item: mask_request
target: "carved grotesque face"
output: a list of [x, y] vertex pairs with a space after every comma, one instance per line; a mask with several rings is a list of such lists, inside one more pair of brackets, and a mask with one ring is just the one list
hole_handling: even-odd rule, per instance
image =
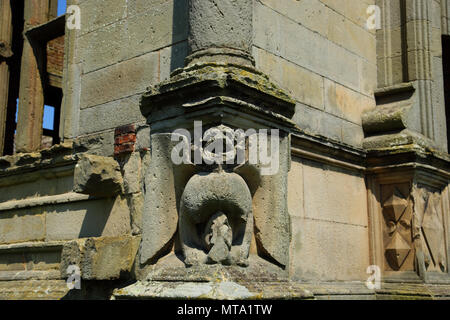
[[208, 263], [214, 263], [229, 264], [229, 256], [232, 245], [233, 236], [231, 227], [225, 214], [221, 212], [218, 212], [212, 216], [206, 225], [203, 236], [205, 248], [209, 251], [208, 256]]
[[247, 262], [253, 226], [252, 205], [252, 197], [245, 180], [236, 173], [228, 173], [223, 172], [203, 173], [195, 174], [188, 182], [181, 197], [180, 206], [179, 233], [186, 265], [211, 264], [236, 265], [245, 266]]

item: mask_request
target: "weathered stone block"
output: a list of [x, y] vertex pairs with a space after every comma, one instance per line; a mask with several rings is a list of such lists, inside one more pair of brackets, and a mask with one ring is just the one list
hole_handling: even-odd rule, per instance
[[123, 59], [127, 59], [170, 46], [171, 44], [180, 42], [187, 39], [188, 32], [187, 15], [188, 11], [187, 6], [188, 1], [184, 0], [172, 0], [163, 2], [159, 5], [156, 5], [149, 10], [144, 11], [131, 17], [127, 21], [127, 37], [123, 46], [122, 53]]
[[72, 191], [73, 185], [73, 176], [69, 176], [68, 174], [62, 174], [56, 170], [51, 170], [46, 172], [41, 171], [40, 175], [23, 173], [18, 176], [12, 177], [6, 177], [2, 178], [4, 184], [0, 183], [0, 187], [2, 191], [0, 194], [0, 202], [6, 202], [11, 200], [28, 199], [41, 196], [49, 196], [61, 194]]
[[272, 79], [283, 88], [292, 93], [293, 97], [300, 102], [314, 107], [320, 109], [324, 109], [324, 79], [319, 75], [303, 68], [280, 57], [278, 57], [264, 50], [255, 47], [254, 52], [256, 64], [259, 69], [267, 74], [270, 74]]
[[375, 99], [363, 95], [353, 90], [347, 88], [333, 81], [326, 79], [324, 80], [325, 86], [325, 110], [330, 113], [359, 125], [361, 125], [361, 117], [363, 112], [375, 108]]
[[141, 166], [141, 158], [139, 152], [135, 152], [129, 155], [128, 155], [123, 166], [123, 171], [124, 189], [125, 193], [136, 193], [141, 191], [141, 183], [142, 179]]
[[294, 158], [291, 161], [291, 169], [288, 175], [288, 208], [290, 216], [304, 217], [304, 188], [303, 167], [302, 160]]
[[107, 236], [112, 237], [130, 233], [130, 214], [126, 200], [117, 197], [116, 199], [105, 199], [86, 201], [74, 203], [64, 206], [57, 206], [47, 212], [46, 225], [46, 238], [48, 241], [53, 240], [69, 240], [81, 238]]
[[171, 0], [128, 0], [128, 5], [127, 3], [128, 9], [128, 15], [129, 17], [140, 14], [145, 13], [143, 12], [154, 10], [162, 5], [166, 2], [168, 2]]
[[40, 241], [34, 242], [0, 245], [0, 284], [3, 282], [12, 282], [16, 280], [26, 280], [30, 281], [60, 279], [60, 274], [59, 270], [61, 257], [62, 244], [58, 243], [44, 242]]
[[367, 227], [358, 226], [340, 223], [324, 221], [314, 218], [302, 218], [292, 217], [293, 238], [291, 243], [292, 249], [292, 254], [290, 272], [292, 279], [314, 281], [365, 281], [367, 278], [366, 268], [370, 265], [369, 254], [369, 233]]
[[60, 271], [63, 278], [67, 277], [67, 269], [70, 265], [80, 267], [81, 277], [84, 280], [107, 280], [118, 279], [126, 273], [131, 272], [132, 266], [134, 262], [140, 240], [140, 238], [125, 235], [118, 237], [100, 237], [90, 238], [69, 242], [64, 245], [61, 255], [61, 264]]
[[[364, 177], [357, 173], [335, 168], [331, 166], [312, 162], [308, 160], [303, 160], [303, 174], [304, 184], [308, 187], [304, 189], [304, 209], [305, 218], [355, 225], [365, 228], [368, 224], [367, 201], [367, 194], [365, 184]], [[342, 186], [345, 186], [345, 192], [342, 192]]]
[[74, 191], [81, 193], [99, 196], [110, 196], [119, 193], [122, 189], [123, 180], [121, 174], [119, 164], [112, 158], [93, 155], [83, 154], [75, 168], [75, 172]]
[[183, 41], [183, 42], [175, 44], [169, 47], [163, 48], [160, 52], [160, 80], [163, 81], [170, 79], [170, 74], [175, 70], [184, 66], [185, 60], [188, 54], [188, 45], [187, 41]]
[[[159, 73], [158, 69], [159, 63], [159, 54], [156, 52], [143, 55], [84, 75], [81, 81], [81, 104], [80, 108], [82, 109], [106, 103], [112, 101], [132, 96], [139, 93], [143, 93], [147, 87], [159, 81]], [[82, 126], [82, 132], [86, 130]], [[127, 124], [131, 122], [126, 122], [122, 124]], [[102, 129], [98, 127], [96, 131]], [[98, 126], [98, 117], [96, 120]], [[107, 113], [102, 114], [104, 117]]]
[[252, 26], [253, 8], [251, 0], [231, 1], [223, 1], [211, 0], [207, 1], [199, 0], [189, 0], [189, 44], [191, 52], [213, 47], [221, 47], [232, 48], [250, 52], [252, 39]]
[[147, 125], [142, 125], [137, 128], [136, 139], [136, 151], [145, 151], [150, 149], [150, 127]]
[[78, 137], [74, 142], [74, 149], [75, 153], [87, 153], [99, 156], [108, 157], [113, 156], [114, 146], [114, 130], [104, 131], [104, 132], [87, 135]]
[[289, 261], [289, 244], [291, 240], [291, 223], [288, 210], [288, 173], [290, 169], [291, 157], [290, 150], [290, 140], [288, 136], [280, 138], [279, 142], [279, 164], [278, 171], [271, 175], [261, 176], [260, 185], [253, 198], [253, 206], [255, 221], [255, 238], [262, 256], [270, 260], [276, 261], [277, 264], [287, 268]]
[[321, 135], [325, 137], [333, 139], [337, 141], [341, 141], [342, 137], [341, 122], [345, 120], [343, 120], [317, 109], [309, 107], [305, 105], [301, 104], [296, 104], [296, 113], [293, 119], [299, 126], [308, 132], [315, 134]]
[[173, 237], [177, 229], [178, 217], [176, 188], [173, 170], [173, 163], [171, 157], [172, 148], [174, 144], [171, 140], [171, 134], [154, 134], [151, 138], [151, 159], [149, 168], [146, 170], [145, 179], [146, 194], [144, 204], [144, 212], [148, 213], [143, 216], [142, 224], [143, 230], [143, 236], [140, 254], [140, 263], [144, 264], [150, 260], [158, 257], [162, 252], [167, 251], [167, 245]]
[[327, 33], [327, 22], [330, 10], [319, 0], [299, 1], [288, 1], [266, 0], [262, 0], [261, 3], [288, 17], [296, 22], [305, 26], [311, 30], [317, 32], [326, 37]]
[[69, 290], [65, 280], [35, 280], [33, 281], [28, 280], [24, 281], [0, 281], [0, 300], [58, 300], [65, 297]]
[[0, 244], [45, 240], [45, 217], [42, 213], [42, 208], [34, 208], [32, 209], [25, 209], [16, 211], [12, 211], [8, 213], [3, 212], [0, 216]]
[[[331, 41], [339, 45], [354, 53], [365, 60], [374, 62], [376, 58], [376, 38], [364, 27], [358, 26], [346, 16], [340, 14], [332, 10], [328, 10], [328, 20], [326, 24], [328, 28], [327, 38]], [[366, 4], [364, 11], [369, 7]], [[363, 15], [366, 16], [368, 19], [368, 15]]]
[[70, 266], [76, 266], [80, 267], [81, 265], [82, 251], [82, 247], [85, 241], [85, 239], [82, 240], [66, 242], [63, 247], [61, 251], [61, 255], [60, 270], [62, 278], [66, 278], [69, 276], [68, 271]]
[[140, 238], [127, 236], [115, 238], [91, 238], [87, 239], [84, 245], [81, 261], [81, 268], [82, 278], [86, 280], [105, 280], [118, 279], [125, 273], [130, 272], [138, 249]]
[[141, 192], [136, 194], [132, 194], [129, 199], [128, 202], [128, 206], [130, 207], [131, 223], [131, 230], [133, 235], [138, 235], [142, 233], [142, 220], [144, 204], [144, 197]]
[[80, 130], [80, 134], [89, 134], [101, 130], [109, 130], [116, 127], [131, 123], [138, 123], [144, 121], [144, 118], [139, 110], [139, 99], [140, 95], [135, 95], [130, 97], [129, 97], [81, 110], [80, 113], [80, 120], [85, 124]]
[[364, 134], [363, 130], [361, 126], [348, 121], [342, 121], [341, 123], [342, 129], [341, 127], [342, 135], [342, 142], [343, 142], [348, 145], [355, 146], [353, 147], [361, 148], [363, 143], [364, 138]]
[[[345, 0], [319, 0], [324, 4], [333, 11], [337, 12], [344, 17], [349, 20], [356, 24], [362, 28], [365, 27], [368, 16], [366, 12], [368, 6], [372, 4], [376, 4], [374, 0], [351, 1]], [[392, 2], [391, 0], [387, 2]]]
[[[321, 35], [310, 30], [301, 25], [296, 23], [259, 3], [256, 3], [255, 8], [254, 26], [256, 33], [254, 41], [254, 45], [271, 53], [281, 57], [314, 72], [318, 74], [339, 82], [355, 90], [359, 90], [359, 60], [362, 58], [355, 54], [334, 43]], [[270, 25], [267, 21], [273, 21]]]
[[81, 33], [84, 34], [100, 28], [109, 25], [122, 19], [126, 17], [127, 13], [127, 0], [105, 0], [101, 2], [93, 0], [89, 0], [87, 1], [83, 1], [80, 5], [81, 13], [83, 20], [87, 22], [81, 24]]
[[[120, 21], [118, 22], [96, 30], [81, 36], [78, 40], [79, 53], [80, 57], [79, 57], [83, 64], [83, 73], [87, 74], [91, 72], [111, 65], [117, 63], [122, 60], [120, 53], [122, 49], [126, 31], [126, 25], [125, 21]], [[87, 23], [81, 23], [85, 26], [90, 25]], [[98, 6], [98, 2], [93, 4]], [[91, 9], [95, 12], [97, 9]]]
[[372, 62], [368, 62], [364, 60], [361, 60], [360, 73], [360, 92], [364, 95], [371, 97], [373, 96], [373, 94], [377, 87], [377, 61]]

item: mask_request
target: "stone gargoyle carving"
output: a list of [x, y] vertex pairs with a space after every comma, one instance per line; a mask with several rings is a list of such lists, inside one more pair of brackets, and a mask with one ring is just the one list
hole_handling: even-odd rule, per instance
[[180, 208], [179, 228], [181, 244], [187, 265], [206, 263], [215, 263], [229, 265], [235, 264], [246, 265], [249, 252], [253, 226], [252, 207], [252, 200], [250, 190], [242, 177], [235, 173], [223, 172], [203, 173], [195, 174], [188, 182], [182, 196]]
[[[207, 138], [204, 150], [194, 150], [202, 153], [202, 157], [209, 165], [199, 165], [199, 172], [193, 175], [188, 181], [181, 197], [180, 206], [179, 228], [181, 244], [185, 258], [185, 265], [203, 264], [247, 265], [253, 227], [252, 200], [251, 192], [245, 180], [238, 174], [232, 171], [238, 153], [236, 149], [240, 148], [241, 153], [246, 151], [242, 144], [245, 140], [238, 141], [230, 127], [222, 126], [210, 128], [205, 134]], [[221, 146], [225, 145], [230, 147], [224, 152], [220, 150], [208, 151], [209, 147], [217, 143]], [[228, 161], [232, 165], [226, 165]]]
[[[202, 148], [189, 147], [190, 159], [195, 158], [195, 152], [201, 152], [203, 160], [201, 164], [188, 161], [181, 163], [174, 163], [172, 156], [173, 151], [179, 143], [175, 143], [172, 134], [152, 134], [152, 156], [146, 180], [147, 189], [144, 207], [143, 230], [143, 238], [141, 246], [141, 264], [153, 264], [173, 250], [178, 251], [183, 257], [185, 266], [212, 264], [247, 266], [253, 235], [256, 242], [257, 254], [269, 261], [283, 267], [287, 264], [290, 235], [290, 227], [286, 201], [286, 182], [288, 167], [288, 138], [284, 137], [279, 140], [282, 150], [277, 150], [277, 160], [280, 155], [285, 155], [280, 161], [280, 168], [277, 173], [269, 176], [261, 175], [261, 166], [249, 163], [248, 139], [230, 142], [226, 133], [230, 131], [229, 127], [221, 125], [205, 131]], [[225, 152], [212, 152], [208, 146], [222, 144], [234, 144], [232, 152], [227, 148]], [[244, 148], [244, 161], [232, 161], [241, 156]], [[186, 138], [185, 142], [190, 145], [191, 140]]]

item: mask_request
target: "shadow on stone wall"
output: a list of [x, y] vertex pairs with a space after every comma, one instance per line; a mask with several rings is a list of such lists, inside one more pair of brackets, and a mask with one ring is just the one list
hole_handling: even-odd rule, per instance
[[[173, 1], [173, 21], [172, 44], [173, 44], [171, 56], [170, 67], [170, 72], [172, 72], [176, 69], [184, 67], [184, 62], [188, 52], [187, 31], [189, 27], [188, 18], [188, 0]], [[183, 35], [184, 40], [180, 41], [180, 35]]]

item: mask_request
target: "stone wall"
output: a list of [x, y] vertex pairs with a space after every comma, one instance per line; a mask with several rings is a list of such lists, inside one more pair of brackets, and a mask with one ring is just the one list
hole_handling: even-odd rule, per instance
[[366, 270], [369, 265], [369, 240], [367, 202], [366, 188], [363, 175], [359, 172], [304, 159], [294, 158], [289, 176], [289, 210], [291, 217], [292, 230], [291, 253], [291, 275], [294, 279], [308, 281], [314, 280], [329, 281], [337, 280], [342, 281], [360, 281], [366, 278]]
[[376, 87], [376, 35], [365, 28], [367, 7], [375, 1], [275, 1], [255, 1], [255, 31], [254, 52], [258, 67], [268, 74], [284, 88], [290, 91], [297, 101], [295, 120], [305, 130], [318, 134], [355, 146], [360, 146], [363, 136], [361, 125], [361, 113], [375, 106], [373, 92]]
[[[362, 142], [361, 114], [375, 105], [373, 94], [376, 87], [376, 43], [375, 34], [365, 29], [367, 7], [375, 1], [359, 1], [351, 6], [345, 1], [290, 1], [254, 1], [254, 44], [253, 51], [257, 67], [268, 75], [284, 89], [288, 90], [297, 101], [295, 120], [305, 130], [318, 134], [358, 147]], [[79, 83], [79, 134], [84, 135], [135, 122], [144, 122], [139, 110], [139, 98], [146, 88], [168, 78], [171, 71], [182, 66], [187, 53], [187, 1], [107, 1], [100, 3], [86, 0], [81, 2], [82, 29], [76, 33], [74, 58], [69, 64], [75, 64], [80, 74], [72, 80]], [[97, 121], [98, 117], [103, 119], [101, 125]]]
[[69, 65], [73, 66], [73, 92], [76, 103], [71, 108], [78, 106], [79, 111], [74, 111], [74, 123], [72, 136], [92, 134], [101, 131], [108, 131], [110, 135], [115, 127], [132, 123], [146, 123], [139, 109], [140, 97], [148, 87], [168, 78], [172, 70], [183, 66], [187, 50], [186, 42], [187, 38], [186, 20], [187, 8], [187, 1], [127, 1], [123, 0], [103, 1], [86, 0], [80, 2], [82, 21], [81, 30], [75, 31], [72, 39], [73, 53], [68, 60]]
[[[387, 33], [394, 40], [399, 36], [400, 17], [391, 16], [393, 22], [380, 31], [366, 29], [368, 5], [387, 5], [383, 0], [253, 0], [253, 54], [256, 70], [246, 66], [218, 67], [208, 60], [206, 75], [185, 62], [189, 49], [189, 0], [68, 0], [68, 5], [77, 4], [81, 10], [81, 30], [66, 29], [63, 86], [64, 95], [60, 128], [63, 144], [44, 151], [0, 158], [0, 298], [50, 298], [70, 297], [64, 283], [69, 265], [80, 265], [86, 286], [105, 287], [102, 298], [109, 298], [122, 281], [141, 280], [151, 273], [154, 278], [187, 281], [204, 275], [201, 269], [186, 275], [183, 264], [174, 257], [182, 245], [178, 236], [179, 195], [194, 171], [192, 167], [180, 169], [169, 163], [166, 136], [157, 132], [151, 139], [151, 121], [157, 122], [156, 131], [193, 122], [196, 115], [180, 116], [179, 123], [171, 119], [179, 116], [177, 106], [205, 108], [210, 100], [197, 101], [218, 89], [220, 112], [199, 114], [213, 124], [221, 116], [227, 121], [250, 126], [265, 127], [268, 123], [289, 133], [283, 137], [282, 172], [274, 178], [256, 179], [254, 168], [237, 169], [250, 193], [256, 222], [245, 238], [250, 248], [250, 270], [242, 275], [253, 289], [263, 292], [267, 282], [273, 281], [278, 287], [258, 297], [284, 298], [286, 279], [293, 283], [292, 297], [307, 297], [306, 290], [319, 297], [351, 294], [375, 295], [365, 287], [368, 265], [386, 265], [384, 253], [404, 249], [391, 246], [388, 222], [397, 226], [398, 221], [387, 221], [395, 205], [386, 200], [391, 186], [405, 185], [399, 205], [430, 201], [438, 209], [415, 208], [417, 214], [406, 217], [405, 228], [418, 238], [407, 244], [431, 257], [444, 246], [443, 270], [437, 262], [429, 268], [429, 259], [410, 254], [407, 269], [394, 270], [393, 277], [380, 294], [398, 294], [395, 279], [414, 280], [415, 285], [406, 295], [430, 295], [423, 283], [447, 283], [450, 260], [448, 189], [448, 155], [442, 147], [446, 141], [442, 125], [443, 95], [440, 35], [449, 33], [450, 1], [433, 0], [425, 6], [429, 19], [426, 24], [433, 39], [427, 49], [431, 58], [426, 79], [419, 78], [423, 70], [413, 69], [423, 61], [397, 65], [404, 53], [385, 49]], [[439, 222], [443, 236], [434, 242], [439, 244], [427, 249], [420, 223], [411, 227], [424, 212]], [[191, 88], [182, 86], [203, 80], [213, 81], [233, 78], [233, 90], [218, 86]], [[395, 108], [413, 105], [405, 120], [395, 112], [384, 114], [383, 110], [391, 108], [392, 99]], [[414, 117], [421, 109], [434, 131], [433, 137]], [[40, 280], [39, 286], [49, 288], [51, 295], [35, 290], [35, 283], [23, 282], [30, 279]], [[141, 260], [142, 247], [151, 243], [151, 254]], [[133, 297], [133, 291], [115, 291], [115, 297]], [[418, 45], [409, 54], [413, 57], [423, 57]], [[450, 296], [447, 286], [436, 290], [440, 296]], [[244, 55], [235, 59], [251, 65], [252, 58]], [[411, 76], [405, 79], [402, 72], [409, 67]], [[145, 235], [143, 217], [151, 227]], [[166, 109], [150, 110], [160, 102]], [[430, 118], [426, 117], [426, 110], [437, 110]], [[335, 288], [314, 285], [324, 281]], [[223, 104], [234, 111], [227, 115]], [[155, 266], [161, 257], [162, 271]], [[410, 23], [423, 23], [413, 16]], [[385, 70], [387, 64], [397, 68]]]
[[[373, 93], [377, 86], [376, 35], [366, 29], [366, 9], [375, 1], [275, 1], [255, 1], [255, 34], [254, 53], [257, 66], [272, 77], [280, 86], [289, 91], [297, 101], [294, 121], [306, 131], [357, 147], [361, 146], [364, 134], [361, 125], [361, 114], [375, 106]], [[294, 279], [309, 280], [363, 280], [366, 276], [366, 269], [369, 264], [369, 240], [366, 187], [363, 174], [314, 161], [297, 158], [293, 162], [289, 176], [290, 212], [292, 224], [291, 261], [291, 274]]]

